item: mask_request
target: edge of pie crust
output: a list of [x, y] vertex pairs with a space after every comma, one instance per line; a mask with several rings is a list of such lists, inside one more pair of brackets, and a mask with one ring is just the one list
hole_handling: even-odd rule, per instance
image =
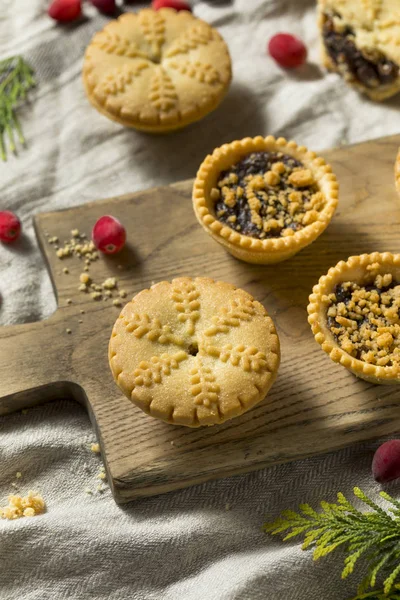
[[[204, 117], [217, 108], [227, 93], [232, 79], [231, 60], [227, 44], [218, 31], [209, 24], [186, 11], [177, 11], [171, 8], [163, 8], [158, 11], [145, 8], [135, 13], [129, 12], [110, 22], [93, 36], [86, 49], [82, 73], [83, 85], [88, 99], [95, 109], [108, 118], [125, 126], [151, 133], [163, 133], [182, 128]], [[95, 74], [100, 59], [92, 57], [93, 49], [97, 52], [104, 47], [105, 56], [113, 53], [118, 63], [104, 72], [100, 79]], [[133, 110], [131, 99], [119, 100], [118, 95], [124, 92], [126, 86], [136, 82], [143, 102]], [[143, 48], [118, 30], [122, 27], [132, 26], [141, 31]], [[140, 78], [142, 73], [149, 73], [149, 65], [153, 74], [150, 82], [143, 83]], [[195, 102], [191, 90], [196, 86], [202, 87]], [[185, 81], [176, 88], [171, 72], [177, 78]], [[158, 56], [156, 65], [152, 64], [151, 54], [154, 50]], [[114, 78], [107, 83], [110, 90], [104, 92], [103, 88], [110, 76]], [[166, 45], [166, 56], [161, 55]], [[134, 96], [140, 96], [137, 90]]]
[[395, 180], [396, 188], [400, 196], [400, 148], [397, 155], [397, 158], [395, 164], [395, 172], [394, 170], [395, 176]]
[[266, 397], [277, 376], [280, 362], [280, 342], [274, 323], [263, 305], [244, 290], [226, 282], [200, 277], [180, 277], [169, 281], [162, 281], [138, 293], [122, 310], [114, 325], [109, 344], [109, 363], [116, 384], [129, 400], [148, 415], [172, 424], [193, 427], [220, 424], [246, 412]]
[[[247, 262], [265, 264], [280, 262], [289, 258], [314, 241], [329, 225], [338, 203], [339, 185], [330, 165], [326, 164], [325, 160], [304, 146], [300, 146], [294, 141], [288, 141], [282, 137], [275, 139], [272, 135], [265, 137], [260, 136], [234, 141], [215, 149], [212, 154], [208, 155], [200, 166], [194, 181], [192, 199], [195, 214], [199, 222], [209, 235], [234, 256]], [[305, 167], [311, 170], [318, 186], [325, 196], [326, 205], [319, 213], [318, 220], [300, 230], [295, 232], [293, 236], [262, 239], [244, 235], [232, 229], [217, 219], [213, 213], [213, 203], [210, 194], [219, 174], [248, 154], [261, 151], [274, 152], [282, 152], [302, 162]]]
[[341, 261], [335, 266], [330, 268], [326, 275], [321, 276], [318, 283], [313, 288], [313, 293], [309, 296], [308, 313], [308, 320], [316, 341], [334, 362], [341, 364], [357, 376], [370, 382], [382, 384], [400, 384], [400, 368], [393, 366], [388, 367], [374, 365], [351, 356], [338, 345], [327, 325], [327, 304], [323, 297], [331, 293], [336, 285], [348, 281], [360, 282], [367, 273], [368, 266], [375, 265], [374, 274], [381, 274], [390, 273], [400, 282], [400, 254], [374, 252], [370, 254], [349, 257], [347, 261]]

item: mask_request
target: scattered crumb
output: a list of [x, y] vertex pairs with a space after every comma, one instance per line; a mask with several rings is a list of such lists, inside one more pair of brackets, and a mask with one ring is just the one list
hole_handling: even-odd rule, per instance
[[11, 485], [12, 486], [15, 488], [18, 488], [18, 484], [16, 482], [12, 482]]
[[63, 273], [65, 274], [69, 274], [69, 269], [65, 267], [63, 269]]
[[85, 314], [85, 310], [81, 309], [80, 312], [81, 314]]
[[123, 306], [122, 305], [121, 300], [118, 298], [117, 298], [113, 300], [113, 305], [117, 307]]
[[169, 443], [173, 446], [175, 445], [175, 442], [173, 440]]
[[71, 334], [72, 332], [70, 328], [67, 328], [66, 331], [67, 334]]
[[71, 230], [71, 235], [76, 238], [76, 237], [80, 237], [80, 233], [78, 229], [75, 229]]
[[88, 292], [88, 287], [84, 284], [83, 283], [79, 285], [78, 290], [82, 292]]
[[22, 473], [21, 472], [17, 472], [15, 476], [18, 480], [19, 479], [22, 477]]
[[125, 290], [121, 290], [119, 291], [119, 295], [121, 298], [125, 298], [127, 296], [127, 292]]
[[104, 294], [105, 294], [106, 297], [112, 297], [112, 293], [111, 290], [105, 290]]
[[80, 323], [83, 323], [83, 320], [79, 319], [78, 322], [78, 323], [82, 324]]
[[91, 293], [91, 296], [93, 300], [100, 300], [102, 298], [102, 294], [100, 292], [96, 291]]
[[115, 277], [111, 277], [109, 278], [108, 278], [102, 283], [102, 287], [110, 290], [116, 288], [117, 284], [117, 281]]
[[106, 489], [104, 485], [103, 484], [99, 484], [97, 487], [97, 491], [100, 492], [102, 492]]
[[87, 264], [84, 268], [84, 271], [87, 272], [89, 271], [89, 267]]
[[66, 302], [68, 305], [72, 304], [72, 299], [68, 298], [66, 301]]
[[99, 443], [92, 443], [90, 447], [91, 451], [94, 453], [100, 453], [100, 447]]
[[2, 507], [0, 509], [0, 518], [8, 519], [11, 520], [23, 517], [32, 517], [43, 512], [46, 506], [43, 498], [39, 495], [32, 491], [29, 491], [27, 496], [23, 497], [16, 495], [8, 495], [8, 506]]
[[106, 473], [103, 471], [101, 471], [98, 475], [97, 477], [102, 480], [105, 480], [106, 478]]
[[90, 277], [86, 272], [80, 274], [80, 281], [82, 284], [86, 284], [90, 283]]
[[85, 488], [85, 493], [89, 495], [92, 495], [93, 493], [91, 489], [87, 488]]

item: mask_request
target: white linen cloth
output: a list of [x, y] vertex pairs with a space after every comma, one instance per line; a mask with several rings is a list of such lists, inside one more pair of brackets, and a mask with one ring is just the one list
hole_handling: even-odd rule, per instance
[[[66, 400], [0, 419], [0, 497], [3, 501], [17, 483], [22, 494], [33, 488], [42, 493], [47, 502], [47, 513], [37, 518], [0, 522], [0, 598], [6, 600], [120, 599], [169, 600], [341, 600], [355, 593], [355, 578], [341, 583], [342, 555], [313, 564], [310, 553], [302, 553], [297, 542], [284, 543], [261, 532], [263, 521], [275, 518], [283, 508], [296, 508], [300, 502], [334, 501], [339, 489], [350, 497], [354, 484], [376, 497], [379, 490], [369, 472], [375, 441], [335, 453], [214, 482], [117, 507], [109, 490], [96, 493], [101, 459], [88, 450], [88, 441], [94, 439], [88, 418], [80, 407]], [[349, 88], [335, 75], [320, 71], [315, 8], [313, 0], [272, 0], [198, 1], [193, 12], [218, 28], [228, 43], [233, 58], [234, 82], [223, 106], [201, 122], [173, 135], [155, 137], [143, 135], [116, 125], [93, 110], [84, 96], [80, 75], [84, 50], [95, 31], [101, 29], [108, 19], [85, 4], [86, 21], [60, 28], [45, 15], [45, 0], [0, 0], [0, 57], [23, 54], [36, 69], [38, 86], [31, 104], [19, 112], [29, 146], [0, 166], [0, 208], [14, 210], [22, 219], [24, 238], [16, 246], [0, 247], [0, 321], [1, 325], [43, 319], [57, 308], [50, 282], [31, 227], [34, 214], [192, 177], [204, 155], [223, 142], [250, 135], [270, 133], [296, 139], [316, 150], [400, 132], [399, 98], [375, 105]], [[282, 71], [265, 53], [268, 38], [280, 31], [294, 32], [307, 42], [310, 66], [290, 72]], [[135, 10], [143, 4], [134, 2], [125, 8]], [[399, 483], [391, 487], [392, 494], [400, 493]]]

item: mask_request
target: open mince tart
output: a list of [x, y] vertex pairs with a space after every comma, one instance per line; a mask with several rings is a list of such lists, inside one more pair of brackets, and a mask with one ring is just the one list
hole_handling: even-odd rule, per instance
[[329, 69], [340, 73], [346, 81], [374, 100], [384, 100], [400, 91], [400, 6], [398, 0], [319, 0], [319, 23], [321, 35], [324, 65]]
[[123, 309], [114, 326], [109, 345], [109, 359], [112, 372], [118, 386], [131, 401], [151, 416], [173, 424], [195, 427], [220, 423], [242, 414], [264, 399], [276, 378], [280, 360], [280, 345], [274, 324], [263, 306], [248, 293], [230, 284], [206, 278], [180, 277], [169, 282], [163, 281], [136, 295]]
[[332, 360], [341, 364], [358, 376], [374, 383], [391, 384], [400, 383], [400, 254], [376, 253], [350, 257], [346, 262], [342, 261], [328, 271], [327, 275], [321, 277], [310, 296], [308, 310], [309, 315], [308, 319], [316, 340], [329, 355]]
[[299, 147], [294, 141], [288, 142], [283, 138], [257, 136], [223, 145], [205, 158], [198, 171], [193, 188], [193, 203], [196, 216], [203, 228], [232, 255], [246, 262], [268, 264], [286, 260], [311, 243], [324, 231], [333, 216], [338, 200], [338, 184], [330, 166], [320, 157], [303, 146]]

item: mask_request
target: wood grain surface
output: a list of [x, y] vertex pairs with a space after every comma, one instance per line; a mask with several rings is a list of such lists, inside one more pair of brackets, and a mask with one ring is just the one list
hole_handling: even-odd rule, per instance
[[[376, 251], [400, 252], [400, 207], [394, 184], [393, 165], [400, 142], [400, 135], [322, 153], [333, 165], [341, 186], [339, 209], [332, 223], [318, 240], [292, 259], [275, 266], [248, 265], [233, 258], [207, 236], [197, 223], [192, 210], [190, 181], [88, 204], [79, 208], [36, 216], [35, 224], [38, 240], [48, 264], [58, 302], [58, 310], [46, 321], [0, 328], [0, 415], [59, 397], [69, 396], [86, 405], [98, 434], [110, 484], [117, 502], [125, 502], [137, 497], [157, 494], [209, 480], [340, 448], [358, 441], [398, 431], [400, 424], [400, 390], [389, 386], [376, 386], [357, 379], [342, 367], [331, 362], [314, 340], [307, 322], [306, 307], [309, 293], [319, 277], [340, 260], [355, 254]], [[129, 233], [129, 245], [115, 258], [104, 257], [90, 266], [90, 275], [99, 283], [109, 276], [116, 276], [129, 297], [154, 282], [182, 275], [212, 277], [230, 282], [248, 291], [264, 304], [276, 323], [282, 346], [282, 362], [278, 378], [266, 400], [244, 415], [220, 426], [196, 429], [169, 425], [146, 416], [123, 396], [113, 382], [107, 359], [107, 348], [112, 326], [120, 311], [108, 301], [94, 302], [89, 295], [78, 292], [79, 278], [83, 266], [77, 257], [59, 261], [44, 232], [69, 240], [73, 228], [89, 233], [95, 220], [103, 214], [112, 214], [124, 223]], [[68, 266], [69, 274], [63, 274], [63, 266]]]

